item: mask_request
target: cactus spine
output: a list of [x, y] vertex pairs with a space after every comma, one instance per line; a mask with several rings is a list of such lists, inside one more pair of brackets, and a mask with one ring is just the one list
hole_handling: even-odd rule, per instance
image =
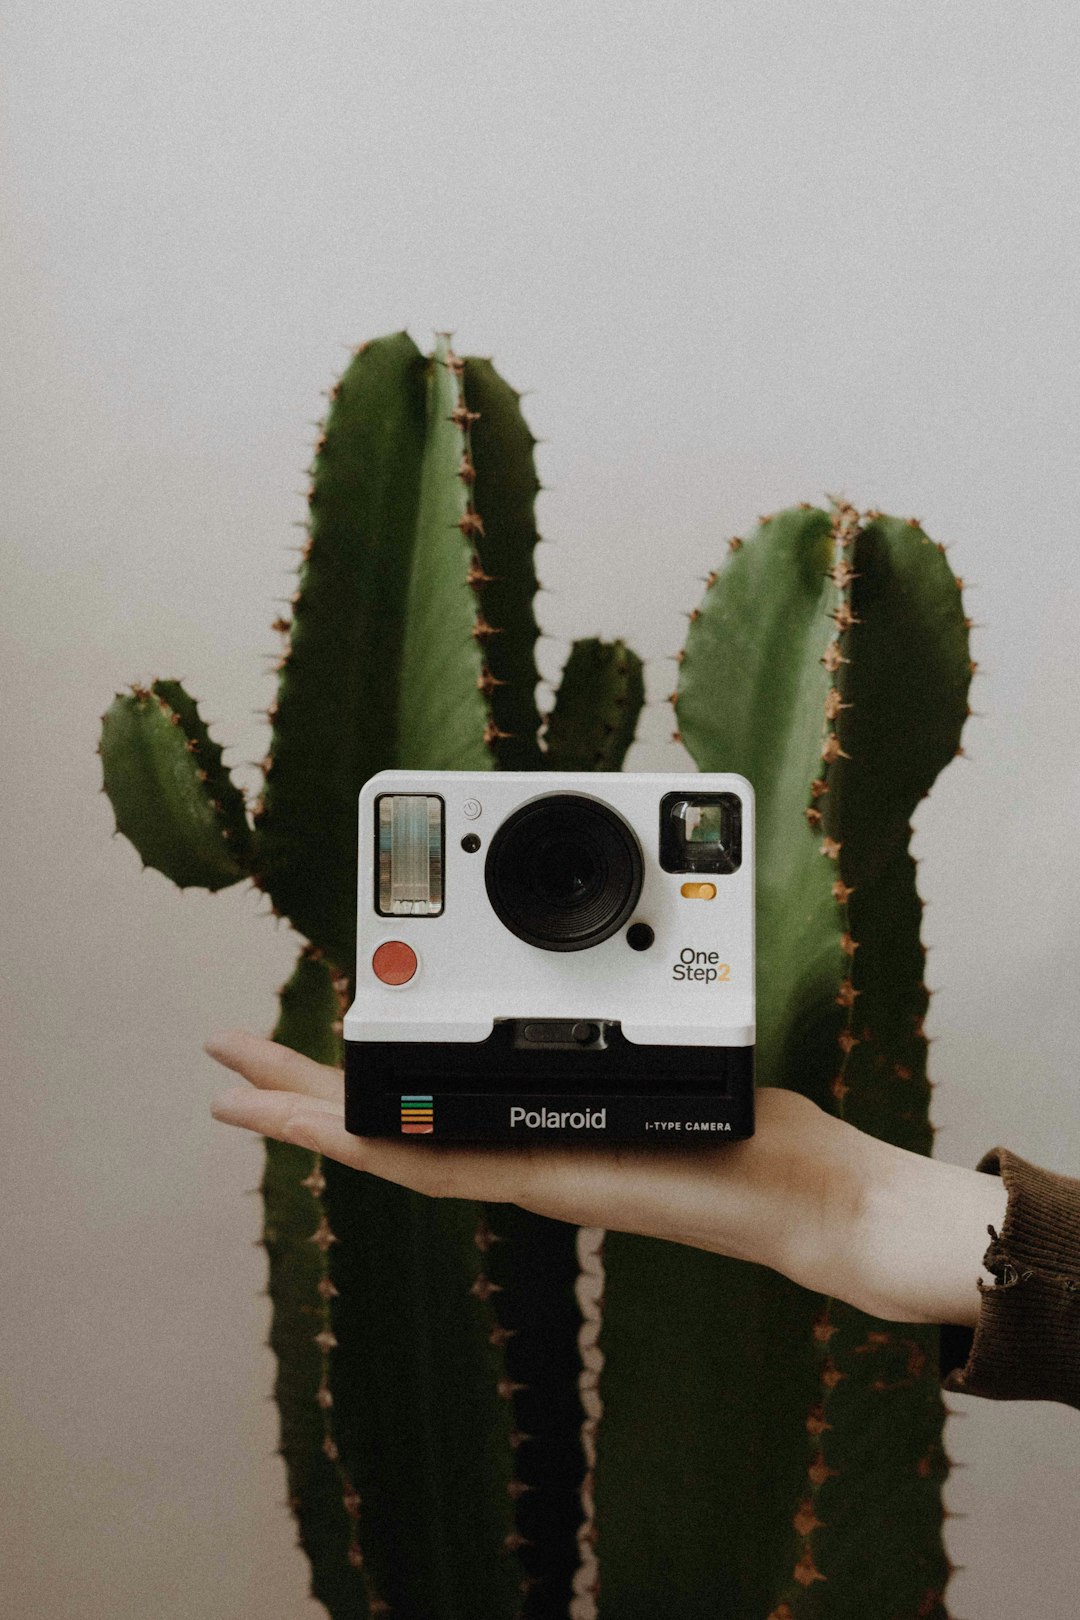
[[[942, 1412], [931, 1333], [881, 1324], [755, 1268], [643, 1238], [582, 1232], [506, 1207], [424, 1199], [286, 1145], [269, 1143], [263, 1184], [282, 1451], [314, 1594], [337, 1620], [389, 1615], [402, 1620], [629, 1620], [677, 1610], [681, 1619], [840, 1620], [849, 1614], [944, 1617], [947, 1562], [941, 1546]], [[191, 699], [172, 681], [118, 697], [105, 719], [100, 751], [117, 822], [144, 858], [182, 886], [253, 881], [308, 941], [282, 994], [277, 1039], [322, 1061], [335, 1061], [353, 956], [357, 792], [382, 767], [620, 769], [643, 702], [641, 661], [622, 643], [576, 642], [550, 716], [536, 712], [535, 446], [514, 393], [486, 360], [458, 358], [444, 335], [426, 358], [403, 332], [361, 347], [337, 384], [313, 463], [309, 526], [285, 637], [262, 795], [249, 813]], [[920, 910], [908, 840], [913, 809], [958, 745], [971, 669], [958, 581], [919, 527], [838, 505], [782, 512], [733, 549], [693, 612], [673, 700], [680, 736], [702, 769], [739, 769], [754, 781], [759, 809], [760, 1082], [793, 1086], [878, 1136], [930, 1151]]]

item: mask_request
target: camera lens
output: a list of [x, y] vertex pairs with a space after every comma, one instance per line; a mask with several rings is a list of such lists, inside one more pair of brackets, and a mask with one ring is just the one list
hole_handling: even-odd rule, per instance
[[600, 867], [592, 852], [557, 838], [547, 837], [529, 851], [527, 859], [529, 879], [536, 894], [546, 903], [554, 907], [567, 907], [581, 905], [595, 892], [600, 876]]
[[640, 848], [634, 832], [611, 808], [579, 794], [553, 794], [520, 807], [503, 822], [490, 842], [485, 868], [487, 895], [498, 917], [510, 931], [532, 945], [551, 950], [580, 950], [601, 943], [621, 928], [638, 903], [644, 872]]

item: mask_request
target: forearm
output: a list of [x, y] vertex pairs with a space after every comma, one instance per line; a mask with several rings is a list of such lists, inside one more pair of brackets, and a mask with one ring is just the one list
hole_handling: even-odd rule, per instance
[[1007, 1208], [1007, 1192], [1000, 1178], [926, 1157], [871, 1139], [863, 1138], [867, 1181], [852, 1273], [859, 1295], [850, 1301], [869, 1313], [891, 1320], [975, 1326], [982, 1300], [977, 1279], [990, 1280], [981, 1263], [989, 1242], [989, 1226], [1000, 1232]]

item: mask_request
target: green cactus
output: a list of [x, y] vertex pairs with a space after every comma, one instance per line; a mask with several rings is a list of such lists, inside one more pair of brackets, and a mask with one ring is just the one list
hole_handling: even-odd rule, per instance
[[252, 839], [242, 796], [222, 764], [222, 749], [211, 739], [195, 705], [177, 682], [158, 680], [149, 688], [133, 687], [130, 695], [120, 695], [104, 717], [100, 749], [103, 765], [103, 785], [115, 809], [117, 830], [129, 838], [146, 864], [162, 871], [180, 887], [201, 886], [213, 891], [232, 885], [247, 874]]
[[[273, 1304], [270, 1344], [278, 1360], [274, 1393], [280, 1413], [280, 1451], [287, 1469], [289, 1502], [312, 1566], [312, 1593], [333, 1614], [364, 1614], [370, 1610], [371, 1590], [359, 1539], [359, 1498], [335, 1443], [331, 1381], [334, 1289], [328, 1256], [330, 1229], [320, 1206], [325, 1183], [319, 1156], [295, 1145], [268, 1140], [261, 1190], [264, 1204], [263, 1240], [269, 1267], [268, 1291]], [[273, 1039], [322, 1063], [340, 1061], [340, 1043], [334, 1028], [340, 1011], [332, 970], [316, 951], [303, 951], [289, 982], [280, 990], [280, 1013]]]
[[[925, 1153], [930, 1149], [920, 910], [908, 845], [911, 813], [960, 743], [971, 671], [960, 589], [941, 552], [916, 525], [858, 515], [842, 504], [832, 512], [799, 508], [769, 519], [714, 577], [692, 619], [674, 700], [680, 735], [702, 769], [740, 770], [756, 785], [758, 843], [759, 1083], [797, 1089], [877, 1136]], [[933, 1329], [878, 1323], [835, 1301], [822, 1300], [771, 1273], [701, 1252], [613, 1234], [605, 1244], [604, 1399], [596, 1488], [603, 1583], [600, 1619], [634, 1620], [675, 1604], [681, 1617], [942, 1616], [948, 1567], [941, 1545], [942, 1413]], [[632, 1496], [624, 1483], [648, 1471], [650, 1490]]]
[[576, 643], [566, 663], [556, 701], [545, 727], [548, 768], [566, 771], [618, 770], [629, 748], [644, 699], [643, 673], [639, 659], [620, 639], [610, 645], [594, 640]]
[[[892, 1329], [757, 1268], [648, 1239], [584, 1232], [507, 1207], [425, 1199], [285, 1144], [269, 1143], [263, 1187], [282, 1449], [298, 1531], [312, 1564], [312, 1592], [336, 1620], [559, 1620], [598, 1612], [600, 1619], [839, 1620], [850, 1614], [945, 1617], [940, 1487], [946, 1471], [934, 1345], [926, 1328]], [[262, 797], [249, 814], [190, 698], [172, 681], [118, 697], [105, 719], [100, 752], [119, 831], [175, 883], [216, 888], [250, 878], [308, 941], [282, 996], [276, 1039], [322, 1061], [336, 1061], [355, 947], [356, 795], [380, 768], [620, 769], [644, 701], [641, 662], [623, 643], [576, 642], [546, 725], [536, 708], [533, 440], [514, 394], [487, 360], [458, 359], [444, 336], [428, 358], [402, 332], [360, 348], [336, 387], [313, 467], [309, 526], [280, 674]], [[756, 784], [759, 846], [760, 1082], [797, 1088], [877, 1135], [929, 1152], [920, 908], [907, 844], [911, 811], [958, 745], [970, 670], [958, 581], [919, 528], [839, 506], [783, 512], [735, 550], [694, 611], [674, 701], [681, 735], [701, 769], [741, 770]]]
[[[347, 991], [355, 948], [356, 798], [365, 779], [382, 768], [551, 768], [536, 705], [535, 446], [514, 393], [486, 359], [458, 359], [445, 336], [428, 358], [402, 333], [362, 346], [337, 384], [312, 467], [309, 531], [285, 635], [262, 797], [249, 817], [192, 700], [172, 681], [119, 696], [105, 717], [101, 745], [106, 786], [121, 829], [144, 858], [178, 883], [217, 888], [249, 877], [309, 941], [282, 996], [276, 1039], [324, 1062], [337, 1058], [340, 999]], [[437, 1613], [469, 1620], [515, 1615], [523, 1601], [533, 1615], [566, 1609], [575, 1562], [582, 1476], [573, 1229], [510, 1209], [428, 1200], [285, 1145], [269, 1142], [263, 1187], [282, 1440], [291, 1503], [313, 1570], [312, 1591], [334, 1616]], [[640, 661], [623, 644], [579, 643], [569, 657], [617, 664], [618, 732], [604, 739], [604, 759], [617, 769], [631, 741], [642, 696]], [[528, 1286], [535, 1275], [547, 1278], [552, 1297], [540, 1303]]]

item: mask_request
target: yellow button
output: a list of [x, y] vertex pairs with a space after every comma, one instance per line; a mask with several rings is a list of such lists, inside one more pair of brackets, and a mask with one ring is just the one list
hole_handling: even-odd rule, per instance
[[716, 886], [710, 882], [687, 882], [681, 885], [681, 893], [684, 898], [712, 900], [716, 895]]

